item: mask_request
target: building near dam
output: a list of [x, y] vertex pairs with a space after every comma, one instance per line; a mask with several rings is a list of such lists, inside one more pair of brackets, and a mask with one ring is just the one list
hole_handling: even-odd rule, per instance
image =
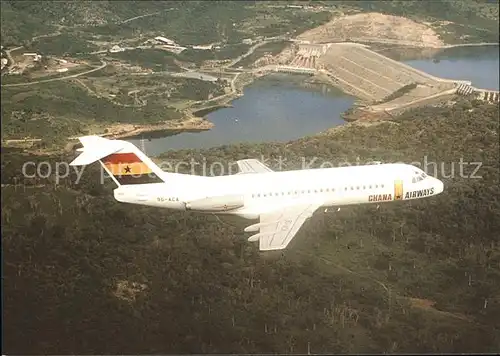
[[153, 39], [159, 42], [159, 43], [167, 45], [174, 46], [176, 45], [175, 41], [172, 40], [164, 37], [162, 36], [158, 36]]

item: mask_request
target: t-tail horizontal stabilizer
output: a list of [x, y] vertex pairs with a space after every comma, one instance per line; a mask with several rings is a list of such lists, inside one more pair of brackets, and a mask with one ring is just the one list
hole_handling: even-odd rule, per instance
[[76, 150], [82, 153], [75, 159], [70, 163], [70, 166], [79, 166], [88, 165], [93, 163], [105, 157], [117, 152], [123, 148], [119, 141], [115, 141], [102, 138], [98, 136], [86, 136], [78, 138], [84, 147]]
[[165, 173], [148, 157], [130, 142], [119, 140], [111, 140], [96, 136], [87, 136], [78, 138], [84, 147], [78, 150], [82, 153], [74, 160], [69, 164], [75, 166], [88, 165], [98, 160], [105, 170], [113, 179], [118, 186], [123, 185], [142, 184], [161, 183], [165, 183], [164, 179]]

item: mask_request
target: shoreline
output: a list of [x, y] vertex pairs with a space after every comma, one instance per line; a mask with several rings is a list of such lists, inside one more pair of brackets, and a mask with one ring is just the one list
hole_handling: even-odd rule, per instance
[[[152, 134], [156, 132], [165, 132], [172, 131], [176, 132], [193, 131], [204, 131], [209, 130], [214, 127], [213, 123], [201, 117], [189, 115], [187, 119], [183, 119], [168, 121], [159, 124], [149, 125], [116, 124], [108, 128], [108, 132], [99, 136], [111, 139], [120, 139], [138, 137], [147, 133]], [[77, 139], [76, 138], [69, 138], [71, 139]]]
[[[107, 128], [107, 130], [112, 130], [114, 131], [96, 135], [108, 139], [138, 139], [143, 138], [143, 135], [147, 134], [151, 137], [146, 137], [146, 139], [152, 139], [156, 135], [160, 135], [161, 137], [173, 135], [184, 132], [201, 132], [209, 130], [215, 126], [213, 123], [203, 118], [194, 116], [187, 116], [190, 117], [186, 120], [181, 119], [177, 120], [167, 121], [163, 123], [152, 125], [115, 124], [115, 125]], [[80, 144], [77, 137], [70, 137], [65, 147], [60, 149], [60, 151], [70, 152], [75, 150], [76, 146]]]

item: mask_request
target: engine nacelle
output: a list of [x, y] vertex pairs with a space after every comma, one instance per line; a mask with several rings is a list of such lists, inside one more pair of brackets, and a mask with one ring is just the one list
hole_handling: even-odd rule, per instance
[[186, 210], [193, 210], [215, 212], [220, 212], [234, 210], [240, 208], [244, 206], [244, 197], [241, 195], [227, 195], [223, 196], [209, 197], [186, 202]]

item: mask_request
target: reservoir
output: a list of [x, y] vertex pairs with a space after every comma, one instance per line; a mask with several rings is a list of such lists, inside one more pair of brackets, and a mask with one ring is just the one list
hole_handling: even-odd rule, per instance
[[[233, 101], [231, 108], [224, 108], [210, 113], [205, 117], [216, 125], [209, 131], [194, 133], [186, 133], [143, 141], [146, 154], [154, 156], [170, 150], [192, 148], [207, 148], [243, 142], [252, 142], [287, 141], [314, 134], [345, 123], [339, 116], [353, 105], [356, 99], [335, 88], [323, 85], [314, 85], [314, 89], [300, 84], [309, 77], [291, 75], [272, 75], [259, 79], [244, 89], [244, 95]], [[461, 47], [444, 50], [433, 58], [403, 61], [409, 65], [433, 75], [444, 78], [471, 81], [473, 86], [484, 89], [499, 90], [499, 57], [498, 46]], [[141, 148], [141, 139], [130, 139], [134, 144]]]
[[[300, 83], [310, 78], [306, 76], [288, 75], [271, 75], [259, 79], [244, 88], [244, 95], [230, 103], [233, 107], [219, 109], [204, 116], [215, 125], [211, 130], [191, 133], [187, 132], [168, 137], [154, 138], [150, 141], [144, 139], [144, 147], [148, 155], [157, 155], [171, 149], [200, 148], [206, 148], [236, 143], [249, 142], [287, 141], [314, 134], [327, 129], [345, 123], [339, 116], [345, 111], [350, 108], [356, 99], [333, 87], [315, 83], [314, 88], [305, 87]], [[141, 148], [141, 139], [130, 139], [134, 144]]]
[[483, 47], [457, 47], [444, 50], [434, 57], [434, 59], [416, 60], [405, 61], [405, 63], [415, 68], [426, 72], [432, 75], [448, 79], [467, 80], [472, 82], [472, 86], [482, 89], [499, 90], [499, 50], [498, 46], [485, 46]]

